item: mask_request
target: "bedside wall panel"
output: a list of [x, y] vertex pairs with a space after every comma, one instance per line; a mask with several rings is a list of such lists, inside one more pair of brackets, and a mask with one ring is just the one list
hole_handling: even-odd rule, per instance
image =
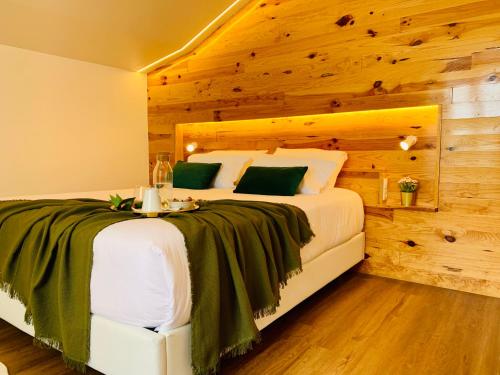
[[149, 74], [150, 157], [159, 150], [174, 151], [175, 142], [174, 125], [178, 123], [253, 119], [438, 104], [442, 106], [441, 160], [439, 212], [394, 211], [371, 209], [367, 212], [367, 252], [370, 256], [359, 270], [365, 272], [478, 293], [500, 296], [500, 278], [496, 270], [500, 268], [498, 228], [500, 199], [500, 116], [500, 9], [498, 0], [475, 1], [469, 0], [375, 0], [371, 1], [283, 0], [261, 0], [212, 37], [191, 56]]

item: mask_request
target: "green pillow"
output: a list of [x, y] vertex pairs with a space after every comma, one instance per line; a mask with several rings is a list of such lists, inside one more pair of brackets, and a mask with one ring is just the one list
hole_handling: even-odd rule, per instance
[[208, 189], [220, 168], [222, 163], [200, 163], [177, 161], [173, 170], [173, 184], [174, 188], [197, 189]]
[[246, 171], [234, 191], [234, 193], [270, 195], [294, 196], [298, 187], [302, 180], [308, 168], [307, 166], [301, 167], [263, 167], [251, 166]]

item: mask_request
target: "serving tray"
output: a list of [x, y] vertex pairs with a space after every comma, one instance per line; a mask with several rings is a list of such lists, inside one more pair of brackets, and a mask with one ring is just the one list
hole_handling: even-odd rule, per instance
[[194, 211], [200, 208], [198, 204], [194, 204], [194, 206], [188, 209], [181, 209], [177, 210], [167, 209], [163, 209], [159, 211], [144, 211], [141, 209], [132, 208], [133, 212], [147, 217], [152, 218], [171, 213], [187, 212]]

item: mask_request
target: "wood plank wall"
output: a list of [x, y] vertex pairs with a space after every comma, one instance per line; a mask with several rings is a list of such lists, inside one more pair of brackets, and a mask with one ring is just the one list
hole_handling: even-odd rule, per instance
[[500, 74], [500, 1], [438, 0], [261, 0], [252, 4], [247, 10], [210, 39], [193, 54], [174, 65], [160, 69], [148, 75], [150, 151], [152, 156], [159, 151], [174, 151], [174, 124], [179, 123], [287, 116], [433, 104], [441, 104], [443, 111], [441, 147], [440, 205], [438, 213], [368, 209], [366, 223], [368, 259], [359, 270], [374, 274], [489, 295], [500, 296]]

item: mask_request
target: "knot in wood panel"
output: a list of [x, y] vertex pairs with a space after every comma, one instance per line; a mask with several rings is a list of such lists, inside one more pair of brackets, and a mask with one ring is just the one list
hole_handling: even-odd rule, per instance
[[400, 25], [403, 26], [410, 26], [411, 24], [412, 19], [409, 17], [403, 17], [402, 19], [401, 17]]
[[347, 25], [349, 23], [352, 25], [354, 23], [354, 19], [353, 15], [349, 14], [342, 16], [341, 18], [336, 21], [336, 24], [341, 27], [343, 27]]
[[446, 235], [445, 234], [444, 239], [447, 241], [451, 243], [455, 242], [456, 240], [456, 238], [454, 236], [450, 235]]
[[408, 246], [413, 247], [415, 247], [417, 245], [413, 240], [409, 240], [405, 242]]

